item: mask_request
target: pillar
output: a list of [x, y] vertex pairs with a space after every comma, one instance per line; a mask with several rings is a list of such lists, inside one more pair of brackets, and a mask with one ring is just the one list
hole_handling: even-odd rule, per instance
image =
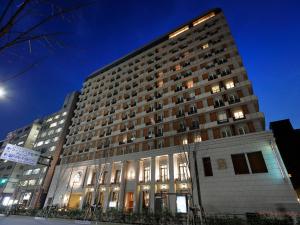
[[168, 162], [169, 180], [169, 193], [170, 193], [168, 197], [169, 197], [169, 209], [173, 215], [176, 211], [176, 198], [174, 184], [174, 163], [173, 154], [169, 154], [168, 157]]

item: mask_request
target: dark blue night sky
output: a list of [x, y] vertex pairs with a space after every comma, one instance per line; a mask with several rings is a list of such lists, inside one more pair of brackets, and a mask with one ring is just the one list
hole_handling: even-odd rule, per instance
[[[260, 110], [265, 113], [267, 128], [270, 121], [290, 118], [295, 128], [300, 126], [300, 87], [300, 62], [299, 58], [300, 48], [300, 15], [299, 11], [300, 1], [282, 0], [222, 0], [159, 0], [127, 0], [123, 1], [101, 0], [92, 7], [84, 9], [72, 23], [58, 26], [60, 30], [68, 30], [68, 37], [64, 47], [56, 49], [53, 53], [41, 53], [47, 56], [39, 66], [20, 77], [4, 84], [9, 96], [6, 100], [0, 100], [0, 139], [5, 137], [7, 132], [30, 123], [37, 117], [42, 117], [59, 109], [67, 93], [81, 88], [84, 78], [97, 69], [149, 42], [206, 11], [212, 8], [221, 7], [225, 14], [238, 47], [250, 79], [253, 83], [254, 91], [259, 98]], [[3, 55], [0, 59], [0, 80], [20, 69], [20, 61], [11, 61]], [[33, 54], [41, 51], [39, 45], [33, 43], [32, 48]]]

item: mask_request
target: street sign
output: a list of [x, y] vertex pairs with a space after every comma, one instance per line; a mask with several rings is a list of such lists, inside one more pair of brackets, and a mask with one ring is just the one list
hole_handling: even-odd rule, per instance
[[37, 163], [40, 156], [40, 152], [18, 146], [10, 144], [7, 144], [4, 149], [3, 152], [0, 157], [2, 159], [19, 163], [24, 164], [33, 165], [34, 167]]

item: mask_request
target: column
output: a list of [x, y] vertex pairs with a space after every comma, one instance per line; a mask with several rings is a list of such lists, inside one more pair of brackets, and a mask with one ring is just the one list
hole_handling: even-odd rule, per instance
[[139, 176], [140, 166], [140, 162], [141, 161], [137, 160], [135, 162], [134, 160], [135, 179], [134, 184], [135, 188], [134, 191], [135, 189], [134, 196], [134, 211], [135, 213], [139, 212], [139, 193], [140, 193], [138, 184], [139, 182]]
[[193, 152], [189, 152], [188, 154], [188, 158], [190, 165], [190, 172], [191, 180], [193, 188], [192, 193], [192, 197], [193, 203], [195, 207], [199, 207], [199, 202], [197, 186], [197, 182], [198, 182], [196, 178], [196, 171], [195, 164], [195, 160], [198, 160], [193, 158]]
[[174, 184], [174, 163], [173, 154], [169, 154], [168, 157], [168, 162], [169, 180], [169, 191], [170, 195], [168, 196], [169, 198], [169, 208], [172, 214], [175, 214], [176, 210], [176, 198]]
[[155, 212], [155, 165], [156, 167], [155, 159], [156, 161], [155, 157], [151, 157], [151, 177], [150, 194], [150, 212]]
[[126, 185], [127, 168], [127, 161], [123, 161], [122, 166], [121, 181], [119, 193], [119, 198], [118, 207], [120, 211], [122, 211], [124, 207], [124, 201]]
[[[109, 186], [111, 178], [112, 168], [113, 165], [112, 160], [109, 164], [109, 165], [104, 165], [104, 172], [107, 171], [107, 176], [104, 181], [105, 186], [107, 190], [106, 191], [104, 197], [104, 204], [103, 208], [105, 212], [108, 209], [110, 200], [110, 193], [111, 191]], [[108, 166], [108, 168], [106, 167]]]

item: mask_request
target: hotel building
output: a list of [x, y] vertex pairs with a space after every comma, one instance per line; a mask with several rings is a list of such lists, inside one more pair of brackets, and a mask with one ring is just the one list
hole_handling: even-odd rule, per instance
[[242, 213], [263, 210], [275, 210], [279, 207], [289, 209], [295, 208], [298, 202], [271, 132], [265, 131], [264, 115], [259, 110], [258, 100], [254, 93], [236, 46], [221, 9], [214, 9], [187, 23], [139, 49], [93, 73], [84, 82], [64, 148], [61, 163], [56, 169], [45, 204], [71, 208], [82, 208], [96, 202], [102, 206], [104, 211], [113, 208], [126, 212], [159, 212], [165, 208], [173, 213], [186, 212], [188, 204], [194, 207], [202, 206], [206, 213]]

